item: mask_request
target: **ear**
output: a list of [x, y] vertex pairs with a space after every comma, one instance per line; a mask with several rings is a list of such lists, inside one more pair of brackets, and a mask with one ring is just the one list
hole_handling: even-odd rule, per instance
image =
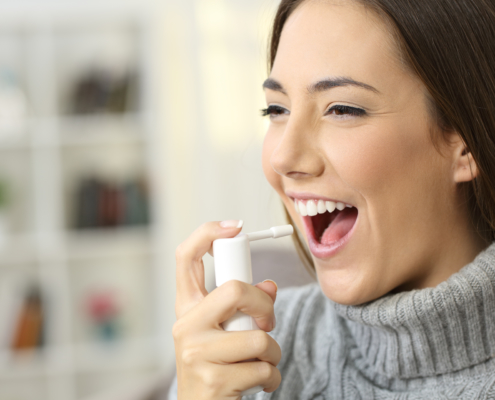
[[453, 170], [453, 178], [456, 183], [467, 182], [472, 180], [477, 177], [478, 173], [478, 169], [476, 163], [473, 158], [469, 150], [464, 142], [460, 136], [456, 133], [455, 138], [452, 142], [452, 150], [453, 162], [452, 166]]

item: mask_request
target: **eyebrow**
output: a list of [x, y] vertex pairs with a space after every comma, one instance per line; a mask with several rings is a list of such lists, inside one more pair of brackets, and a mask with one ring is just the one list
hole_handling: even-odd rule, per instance
[[[365, 89], [373, 92], [378, 94], [380, 93], [377, 89], [372, 86], [362, 82], [356, 81], [354, 79], [347, 77], [335, 77], [331, 78], [326, 78], [309, 85], [307, 89], [310, 94], [317, 92], [321, 92], [337, 87], [349, 86], [353, 86]], [[276, 91], [286, 94], [286, 92], [282, 85], [279, 82], [272, 78], [267, 78], [264, 82], [262, 86], [266, 89], [270, 89]]]
[[267, 78], [263, 83], [262, 87], [265, 89], [269, 89], [271, 90], [280, 92], [286, 94], [286, 92], [283, 88], [283, 87], [279, 82], [272, 78]]

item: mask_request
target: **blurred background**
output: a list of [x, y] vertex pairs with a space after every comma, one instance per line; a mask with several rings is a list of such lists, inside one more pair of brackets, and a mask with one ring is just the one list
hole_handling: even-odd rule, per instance
[[[175, 359], [171, 329], [175, 319], [175, 249], [199, 224], [210, 220], [243, 219], [246, 233], [284, 223], [278, 197], [265, 180], [261, 166], [261, 146], [268, 120], [261, 119], [259, 110], [265, 106], [261, 85], [267, 74], [266, 57], [267, 37], [278, 0], [63, 0], [0, 0], [0, 400], [133, 400], [166, 399], [164, 391], [174, 373]], [[291, 240], [287, 238], [253, 243], [253, 260], [256, 281], [272, 277], [270, 267], [282, 261], [286, 285], [309, 281], [292, 248]], [[211, 257], [205, 256], [207, 288], [214, 288]]]

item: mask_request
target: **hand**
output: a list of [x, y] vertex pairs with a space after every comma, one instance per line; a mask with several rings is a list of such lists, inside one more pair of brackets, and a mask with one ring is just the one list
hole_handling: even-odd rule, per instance
[[[275, 319], [273, 307], [276, 296], [276, 285], [271, 281], [265, 281], [254, 286], [238, 281], [228, 281], [208, 294], [204, 285], [204, 269], [202, 258], [207, 251], [211, 254], [213, 241], [220, 238], [230, 238], [238, 234], [242, 228], [230, 227], [223, 227], [217, 222], [208, 222], [200, 227], [178, 247], [176, 252], [177, 270], [176, 322], [173, 329], [176, 357], [179, 400], [240, 399], [243, 391], [259, 385], [267, 392], [274, 392], [281, 382], [281, 375], [276, 367], [281, 357], [281, 350], [276, 341], [268, 334], [275, 326]], [[223, 331], [221, 324], [235, 314], [238, 310], [252, 316], [261, 330], [230, 332]], [[254, 359], [258, 361], [240, 362]]]

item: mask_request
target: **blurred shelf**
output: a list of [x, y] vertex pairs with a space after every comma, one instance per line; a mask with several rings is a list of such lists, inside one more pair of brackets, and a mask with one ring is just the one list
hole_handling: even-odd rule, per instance
[[27, 234], [19, 234], [17, 235], [8, 235], [5, 237], [0, 237], [0, 266], [11, 265], [28, 264], [34, 262], [37, 254], [33, 235]]
[[59, 125], [60, 139], [61, 146], [82, 146], [105, 145], [119, 143], [141, 143], [146, 139], [143, 133], [143, 124], [141, 114], [96, 114], [90, 115], [67, 116], [61, 117]]
[[19, 150], [28, 149], [30, 145], [28, 135], [27, 136], [27, 130], [23, 130], [14, 132], [8, 132], [0, 130], [0, 151], [5, 150], [11, 151], [12, 150]]
[[76, 345], [74, 351], [74, 364], [75, 370], [80, 373], [90, 373], [130, 369], [153, 366], [158, 363], [158, 356], [156, 351], [157, 345], [157, 341], [152, 338], [144, 338], [106, 344], [102, 343], [91, 343]]
[[76, 29], [87, 28], [87, 22], [89, 18], [94, 23], [104, 24], [110, 21], [117, 23], [131, 23], [135, 22], [136, 18], [142, 18], [147, 15], [141, 0], [101, 0], [93, 2], [62, 1], [52, 0], [43, 2], [33, 1], [18, 1], [0, 2], [0, 19], [3, 29], [7, 29], [17, 31], [21, 29], [28, 30], [39, 23], [40, 19], [60, 28]]
[[[68, 147], [122, 144], [143, 144], [147, 139], [145, 134], [144, 117], [141, 113], [127, 113], [123, 114], [100, 114], [31, 118], [25, 120], [25, 128], [12, 132], [0, 130], [0, 151], [23, 150], [32, 147], [60, 146]], [[39, 138], [38, 131], [43, 131], [43, 136]], [[57, 130], [59, 134], [59, 140], [55, 139]]]
[[47, 376], [65, 375], [73, 372], [78, 373], [98, 373], [154, 366], [158, 365], [157, 342], [153, 337], [137, 339], [111, 343], [85, 343], [76, 345], [72, 348], [60, 346], [42, 350], [25, 351], [14, 353], [8, 350], [0, 351], [0, 380], [35, 378]]
[[0, 352], [0, 380], [35, 378], [51, 375], [63, 375], [71, 372], [71, 367], [70, 348], [60, 346], [58, 347], [41, 350], [26, 350], [19, 352], [13, 352], [9, 350], [4, 350]]
[[67, 232], [66, 237], [66, 241], [67, 257], [72, 260], [80, 260], [96, 258], [140, 256], [146, 256], [151, 254], [151, 242], [152, 234], [149, 226], [143, 226], [141, 227], [122, 227], [110, 228], [88, 229]]
[[60, 238], [41, 236], [44, 240], [28, 234], [9, 235], [4, 238], [0, 238], [0, 267], [32, 264], [37, 261], [41, 250], [46, 256], [51, 254], [56, 258], [61, 258], [65, 252], [69, 260], [79, 260], [100, 258], [148, 256], [152, 255], [152, 234], [150, 226], [130, 226], [128, 227], [102, 228], [67, 231], [64, 237]]
[[[19, 74], [19, 86], [25, 93], [28, 105], [22, 119], [0, 124], [0, 169], [11, 184], [15, 198], [9, 211], [10, 232], [0, 238], [0, 399], [78, 400], [84, 394], [122, 383], [142, 372], [164, 368], [164, 350], [173, 354], [168, 338], [160, 329], [167, 317], [166, 302], [154, 301], [162, 288], [152, 282], [166, 266], [156, 245], [161, 241], [163, 226], [154, 220], [149, 226], [136, 226], [75, 230], [69, 228], [78, 183], [85, 179], [98, 179], [121, 187], [138, 182], [158, 193], [153, 179], [161, 174], [154, 160], [162, 157], [152, 150], [156, 147], [153, 84], [155, 53], [150, 40], [154, 22], [150, 9], [137, 0], [102, 0], [93, 4], [53, 1], [40, 3], [9, 0], [0, 6], [5, 51], [0, 49], [10, 68]], [[124, 113], [67, 114], [63, 110], [76, 109], [74, 98], [78, 84], [84, 84], [85, 71], [103, 67], [118, 71], [127, 68], [136, 80], [129, 88], [129, 100]], [[107, 285], [123, 300], [121, 313], [125, 329], [114, 343], [97, 343], [98, 338], [86, 332], [93, 322], [84, 320], [84, 304], [90, 293]], [[42, 291], [45, 348], [30, 351], [11, 351], [9, 339], [23, 318], [31, 283]], [[86, 109], [120, 109], [115, 107], [101, 106]]]

